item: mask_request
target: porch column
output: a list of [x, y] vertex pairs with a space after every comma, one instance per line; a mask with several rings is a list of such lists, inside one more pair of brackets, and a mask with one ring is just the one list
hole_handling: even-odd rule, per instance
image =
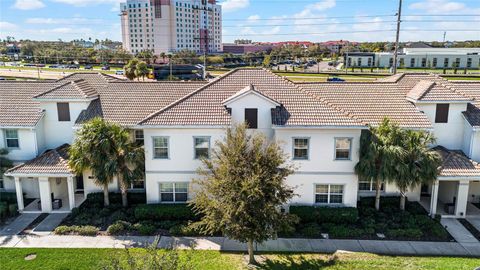
[[38, 179], [40, 196], [41, 204], [41, 211], [45, 213], [50, 213], [52, 210], [51, 189], [49, 179], [48, 177], [39, 177]]
[[21, 181], [19, 177], [15, 177], [15, 186], [17, 201], [18, 210], [21, 212], [22, 212], [24, 208], [23, 193], [22, 187], [21, 185]]
[[469, 181], [467, 180], [463, 180], [459, 181], [457, 197], [455, 208], [455, 215], [458, 217], [465, 217], [466, 215], [466, 211], [468, 199]]
[[430, 213], [429, 213], [432, 217], [436, 215], [438, 201], [438, 197], [439, 181], [437, 180], [435, 181], [434, 181], [432, 185], [431, 196], [430, 209]]
[[69, 176], [71, 177], [67, 177], [67, 184], [68, 194], [70, 210], [72, 210], [74, 207], [75, 209], [75, 193], [74, 188], [73, 177]]

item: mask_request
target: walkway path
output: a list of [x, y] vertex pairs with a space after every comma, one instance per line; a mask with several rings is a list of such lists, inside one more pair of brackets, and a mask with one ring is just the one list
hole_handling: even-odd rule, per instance
[[480, 217], [476, 216], [478, 217], [468, 217], [466, 218], [468, 222], [470, 222], [479, 232], [480, 230]]
[[29, 225], [38, 217], [40, 216], [40, 213], [25, 213], [23, 214], [22, 214], [18, 217], [11, 223], [4, 227], [0, 232], [0, 236], [16, 235], [23, 231]]
[[[399, 241], [357, 240], [289, 239], [270, 240], [261, 245], [256, 245], [256, 251], [273, 252], [301, 252], [332, 253], [337, 251], [364, 252], [387, 255], [438, 256], [471, 256], [480, 257], [480, 243], [431, 242]], [[89, 237], [77, 236], [60, 236], [56, 235], [38, 236], [0, 236], [0, 247], [33, 248], [109, 248], [141, 247], [154, 243], [155, 237], [123, 236], [114, 237], [106, 236]], [[188, 249], [192, 247], [199, 250], [246, 251], [246, 245], [223, 237], [207, 237], [203, 238], [181, 237], [160, 237], [158, 248], [167, 248]]]
[[54, 229], [70, 214], [68, 213], [51, 213], [33, 229], [33, 233], [39, 235], [44, 235], [51, 234]]
[[479, 243], [479, 241], [455, 218], [442, 218], [440, 222], [458, 243]]

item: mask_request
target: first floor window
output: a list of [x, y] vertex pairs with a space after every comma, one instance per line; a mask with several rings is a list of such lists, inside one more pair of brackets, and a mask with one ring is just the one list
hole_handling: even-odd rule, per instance
[[307, 160], [309, 157], [309, 139], [307, 138], [294, 138], [293, 141], [293, 158], [297, 160]]
[[194, 137], [194, 158], [196, 159], [205, 158], [209, 158], [210, 146], [210, 137]]
[[315, 188], [315, 203], [324, 204], [339, 204], [343, 203], [343, 192], [344, 186], [342, 185], [319, 184], [317, 184]]
[[169, 138], [167, 137], [154, 137], [153, 140], [154, 154], [154, 158], [157, 159], [168, 159], [169, 157]]
[[131, 189], [145, 189], [145, 180], [143, 179], [140, 179], [132, 181], [131, 185]]
[[[376, 191], [376, 185], [375, 181], [371, 180], [359, 180], [359, 188], [358, 186], [359, 191], [363, 191], [368, 192]], [[380, 188], [381, 191], [384, 191], [384, 186], [383, 181]]]
[[163, 202], [186, 202], [188, 198], [188, 183], [184, 182], [180, 182], [182, 183], [160, 183], [160, 201]]
[[19, 148], [19, 143], [18, 130], [11, 129], [7, 129], [6, 131], [5, 129], [5, 133], [6, 147], [9, 148]]

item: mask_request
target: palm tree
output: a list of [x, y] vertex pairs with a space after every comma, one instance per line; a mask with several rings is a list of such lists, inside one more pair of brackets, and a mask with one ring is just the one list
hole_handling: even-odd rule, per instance
[[142, 77], [144, 81], [145, 76], [147, 76], [150, 72], [146, 63], [142, 61], [141, 61], [137, 63], [135, 71], [135, 76], [138, 78]]
[[141, 179], [144, 177], [145, 165], [145, 159], [144, 148], [138, 145], [131, 141], [128, 135], [128, 131], [123, 130], [122, 132], [121, 141], [117, 142], [118, 146], [116, 155], [116, 159], [113, 164], [117, 169], [117, 173], [120, 184], [121, 191], [122, 197], [122, 204], [125, 208], [128, 206], [127, 191], [131, 184], [135, 180]]
[[115, 142], [111, 132], [113, 128], [117, 129], [117, 126], [113, 126], [99, 118], [95, 118], [83, 125], [81, 129], [77, 131], [75, 140], [69, 150], [70, 157], [69, 160], [69, 165], [75, 172], [79, 174], [86, 170], [90, 170], [95, 178], [94, 182], [98, 185], [103, 187], [104, 197], [104, 205], [107, 206], [109, 205], [108, 185], [112, 182], [116, 171], [109, 162], [115, 151]]
[[405, 154], [403, 162], [400, 162], [401, 167], [400, 168], [398, 177], [393, 180], [401, 192], [400, 208], [403, 212], [405, 210], [406, 194], [408, 188], [414, 188], [422, 184], [428, 184], [434, 182], [437, 178], [442, 161], [438, 153], [430, 148], [431, 145], [435, 143], [435, 139], [430, 132], [407, 130], [403, 132], [403, 142], [402, 144], [405, 150]]
[[160, 53], [160, 57], [162, 58], [163, 64], [165, 64], [165, 59], [167, 56], [165, 52], [161, 52], [163, 53]]
[[380, 199], [382, 183], [393, 181], [398, 175], [398, 167], [405, 155], [405, 151], [401, 145], [401, 129], [396, 125], [391, 123], [389, 119], [385, 118], [378, 127], [372, 127], [367, 131], [362, 131], [360, 146], [360, 159], [355, 167], [355, 171], [360, 179], [374, 181], [376, 187], [375, 206], [376, 210], [380, 210]]
[[129, 80], [133, 80], [137, 77], [136, 73], [137, 65], [139, 62], [140, 61], [136, 58], [132, 58], [134, 59], [131, 59], [125, 67], [124, 66], [125, 75]]

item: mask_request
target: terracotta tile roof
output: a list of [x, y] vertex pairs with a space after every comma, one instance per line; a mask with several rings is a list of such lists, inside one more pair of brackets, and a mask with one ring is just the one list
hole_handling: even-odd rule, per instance
[[139, 122], [140, 125], [149, 126], [165, 125], [184, 126], [194, 125], [225, 126], [230, 125], [231, 118], [227, 109], [223, 106], [222, 102], [249, 85], [254, 84], [257, 91], [283, 105], [272, 112], [273, 125], [298, 126], [364, 126], [365, 124], [337, 108], [333, 107], [302, 89], [293, 83], [263, 69], [237, 69], [219, 78], [205, 86], [176, 101]]
[[459, 176], [461, 177], [466, 176], [480, 176], [480, 164], [468, 158], [462, 151], [458, 150], [449, 150], [441, 146], [438, 146], [434, 148], [441, 156], [443, 161], [440, 174], [439, 176], [444, 176], [448, 177]]
[[275, 100], [256, 90], [255, 86], [252, 84], [250, 84], [250, 85], [239, 91], [237, 93], [222, 101], [222, 104], [226, 104], [234, 100], [239, 97], [251, 92], [259, 95], [273, 103], [275, 103], [279, 105], [280, 106], [281, 104]]
[[98, 94], [94, 87], [86, 81], [81, 79], [75, 81], [67, 82], [57, 87], [51, 89], [45, 92], [35, 96], [34, 98], [45, 99], [88, 99], [98, 97]]
[[70, 75], [56, 81], [0, 81], [0, 126], [13, 127], [22, 127], [26, 126], [31, 127], [36, 125], [41, 118], [43, 114], [40, 108], [38, 101], [33, 99], [34, 97], [52, 89], [73, 81], [82, 79], [92, 85], [99, 86], [104, 86], [108, 84], [108, 82], [114, 80], [109, 76], [102, 75], [97, 73], [79, 73]]
[[423, 113], [413, 104], [406, 100], [406, 94], [411, 88], [394, 83], [372, 82], [362, 83], [311, 83], [299, 84], [300, 87], [335, 107], [341, 108], [350, 115], [362, 120], [362, 121], [371, 125], [378, 125], [386, 116], [403, 127], [416, 128], [431, 128], [431, 124], [427, 116]]
[[68, 160], [69, 156], [68, 153], [69, 145], [65, 144], [57, 148], [50, 150], [48, 150], [39, 156], [23, 164], [17, 166], [6, 171], [6, 175], [11, 175], [38, 174], [73, 174], [68, 165]]

